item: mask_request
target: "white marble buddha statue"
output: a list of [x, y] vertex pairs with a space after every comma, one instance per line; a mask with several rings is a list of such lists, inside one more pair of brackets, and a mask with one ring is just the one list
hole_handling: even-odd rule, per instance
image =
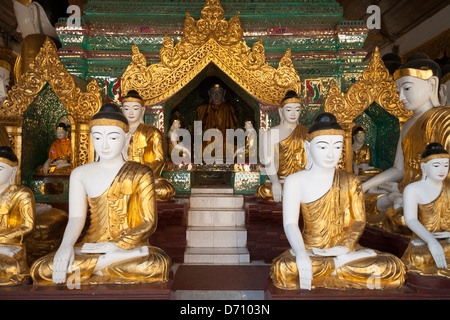
[[18, 167], [18, 160], [12, 150], [9, 146], [0, 146], [0, 286], [21, 284], [27, 281], [30, 277], [25, 248], [25, 242], [32, 233], [35, 225], [35, 203], [34, 196], [31, 190], [24, 186], [15, 184], [16, 175]]
[[4, 60], [0, 60], [0, 107], [2, 104], [7, 96], [7, 92], [10, 81], [11, 66], [8, 62]]
[[[117, 105], [107, 103], [102, 106], [99, 112], [92, 117], [90, 124], [92, 141], [98, 160], [75, 168], [70, 177], [69, 202], [69, 220], [60, 246], [58, 250], [35, 261], [31, 268], [31, 273], [34, 283], [43, 285], [62, 284], [69, 278], [76, 277], [80, 284], [97, 283], [135, 283], [164, 282], [168, 281], [171, 264], [170, 259], [164, 251], [149, 244], [148, 239], [155, 230], [157, 225], [156, 197], [153, 171], [149, 167], [136, 162], [127, 160], [127, 149], [130, 136], [128, 121]], [[88, 209], [90, 209], [90, 224], [85, 236], [77, 243], [86, 221]]]
[[[276, 287], [289, 290], [321, 288], [338, 289], [393, 289], [402, 287], [405, 280], [405, 272], [401, 260], [392, 255], [361, 247], [358, 242], [365, 228], [366, 223], [362, 190], [359, 178], [354, 174], [336, 168], [340, 159], [344, 142], [344, 131], [331, 113], [320, 113], [315, 119], [309, 130], [304, 144], [308, 162], [304, 170], [290, 175], [286, 178], [283, 191], [283, 226], [291, 248], [273, 260], [271, 268], [271, 279]], [[300, 212], [303, 220], [303, 231], [299, 226]]]
[[168, 132], [169, 144], [169, 156], [172, 162], [179, 164], [183, 163], [187, 164], [191, 163], [191, 157], [190, 146], [188, 147], [186, 146], [184, 141], [181, 141], [179, 131], [181, 128], [181, 122], [179, 119], [175, 119], [172, 124]]
[[300, 99], [295, 91], [288, 91], [283, 99], [279, 108], [280, 122], [278, 125], [266, 131], [263, 135], [260, 146], [260, 153], [261, 161], [264, 165], [265, 172], [270, 179], [259, 186], [256, 192], [256, 196], [261, 199], [270, 201], [281, 202], [282, 198], [282, 186], [285, 177], [303, 169], [306, 163], [306, 158], [304, 153], [303, 142], [307, 132], [307, 128], [298, 123], [302, 105]]
[[430, 143], [426, 148], [421, 157], [422, 179], [406, 186], [403, 193], [403, 206], [406, 225], [410, 228], [413, 233], [412, 239], [402, 258], [408, 272], [413, 272], [425, 276], [433, 276], [450, 278], [450, 271], [447, 266], [450, 261], [450, 209], [450, 181], [448, 176], [450, 154], [438, 143]]
[[236, 150], [234, 156], [237, 159], [238, 163], [244, 163], [257, 164], [258, 146], [258, 136], [256, 131], [254, 128], [252, 120], [248, 120], [244, 122], [245, 136], [245, 144], [241, 147]]
[[433, 142], [441, 143], [445, 148], [450, 148], [450, 107], [440, 107], [438, 91], [439, 87], [440, 67], [425, 55], [419, 53], [408, 57], [407, 61], [394, 73], [394, 77], [399, 95], [400, 102], [404, 105], [405, 109], [413, 112], [413, 116], [405, 122], [401, 130], [393, 166], [363, 183], [363, 189], [366, 194], [366, 207], [369, 224], [376, 225], [390, 231], [403, 233], [406, 228], [401, 210], [402, 204], [402, 191], [406, 185], [421, 179], [420, 156], [428, 143]]

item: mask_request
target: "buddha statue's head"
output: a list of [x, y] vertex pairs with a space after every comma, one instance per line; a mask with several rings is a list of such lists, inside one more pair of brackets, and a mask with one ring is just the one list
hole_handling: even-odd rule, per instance
[[353, 142], [356, 142], [361, 144], [364, 143], [366, 137], [366, 133], [364, 128], [361, 126], [357, 126], [352, 132], [352, 136]]
[[18, 159], [11, 148], [12, 147], [6, 146], [0, 146], [0, 186], [5, 187], [10, 185], [15, 184], [15, 178], [18, 168]]
[[0, 60], [0, 103], [1, 103], [6, 99], [8, 86], [9, 86], [10, 78], [11, 68], [10, 64], [6, 61], [4, 60]]
[[439, 80], [441, 72], [439, 65], [424, 54], [418, 53], [410, 56], [402, 66], [394, 73], [394, 77], [399, 95], [399, 100], [403, 103], [406, 110], [412, 111], [415, 113], [420, 113], [432, 108], [440, 105], [439, 96]]
[[89, 123], [93, 144], [96, 154], [96, 161], [106, 160], [106, 161], [115, 159], [121, 156], [126, 161], [128, 160], [127, 151], [130, 137], [128, 120], [117, 105], [112, 103], [105, 103], [100, 109], [91, 119]]
[[136, 90], [130, 90], [122, 99], [122, 111], [128, 121], [130, 126], [134, 127], [140, 123], [144, 123], [145, 109], [144, 102], [142, 98]]
[[444, 65], [441, 70], [442, 72], [440, 81], [440, 85], [439, 92], [441, 105], [445, 106], [450, 104], [450, 63], [449, 63], [445, 65]]
[[69, 134], [69, 129], [65, 123], [61, 122], [62, 123], [59, 123], [56, 129], [56, 138], [59, 139], [63, 139], [68, 138]]
[[226, 89], [221, 85], [219, 84], [214, 84], [209, 88], [208, 93], [210, 98], [210, 102], [216, 105], [217, 105], [224, 102], [225, 100]]
[[388, 53], [384, 55], [383, 55], [382, 59], [385, 66], [388, 70], [390, 75], [392, 76], [397, 69], [403, 64], [399, 55], [395, 53]]
[[437, 143], [429, 143], [423, 153], [422, 152], [421, 158], [422, 180], [429, 179], [436, 181], [441, 181], [445, 180], [448, 175], [449, 171], [449, 160], [450, 156], [448, 152], [441, 144]]
[[286, 92], [285, 96], [281, 102], [279, 109], [280, 120], [281, 123], [292, 124], [297, 124], [299, 119], [302, 105], [301, 99], [300, 99], [295, 91], [290, 90]]
[[252, 120], [246, 120], [244, 124], [244, 128], [247, 130], [249, 130], [254, 129], [253, 122]]
[[340, 159], [344, 142], [344, 131], [333, 114], [326, 112], [322, 112], [316, 116], [308, 131], [308, 133], [304, 142], [305, 151], [307, 158], [307, 163], [305, 169], [309, 170], [314, 164], [324, 169], [329, 169], [337, 167]]

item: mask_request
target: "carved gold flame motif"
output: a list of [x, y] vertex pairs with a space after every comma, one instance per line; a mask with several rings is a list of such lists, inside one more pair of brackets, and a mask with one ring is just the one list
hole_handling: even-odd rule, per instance
[[379, 52], [377, 46], [367, 67], [358, 81], [353, 84], [345, 95], [334, 82], [331, 80], [329, 90], [324, 105], [324, 111], [333, 113], [337, 118], [338, 122], [346, 129], [345, 146], [343, 151], [344, 163], [344, 167], [351, 172], [352, 169], [352, 153], [345, 150], [351, 150], [351, 130], [354, 125], [353, 120], [374, 102], [381, 106], [385, 110], [400, 120], [400, 126], [412, 116], [412, 112], [406, 110], [400, 101], [394, 80], [390, 75], [381, 58]]
[[258, 100], [267, 104], [278, 105], [288, 90], [294, 90], [299, 93], [301, 89], [300, 78], [294, 68], [291, 58], [291, 53], [289, 49], [282, 58], [277, 69], [268, 65], [265, 59], [265, 51], [261, 39], [253, 45], [251, 50], [243, 39], [243, 33], [238, 14], [228, 21], [224, 17], [224, 12], [219, 0], [207, 0], [201, 12], [201, 17], [197, 22], [187, 12], [183, 32], [183, 37], [176, 45], [171, 38], [166, 36], [159, 54], [161, 62], [148, 66], [145, 56], [141, 53], [135, 44], [132, 49], [132, 61], [125, 71], [122, 77], [122, 90], [124, 94], [133, 89], [138, 91], [148, 106], [160, 103], [171, 97], [199, 74], [208, 64], [213, 63], [239, 85]]

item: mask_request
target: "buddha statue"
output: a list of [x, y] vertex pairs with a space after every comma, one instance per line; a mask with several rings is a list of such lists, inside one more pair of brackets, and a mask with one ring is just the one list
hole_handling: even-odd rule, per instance
[[9, 146], [0, 146], [0, 235], [0, 285], [13, 285], [25, 283], [30, 279], [29, 268], [27, 264], [26, 252], [24, 242], [30, 235], [33, 232], [35, 220], [35, 203], [34, 196], [31, 190], [24, 186], [15, 184], [15, 180], [18, 167], [18, 159]]
[[357, 126], [352, 132], [352, 137], [353, 167], [353, 171], [356, 175], [360, 175], [362, 180], [366, 180], [370, 177], [381, 172], [381, 170], [374, 167], [370, 165], [372, 160], [369, 146], [365, 142], [366, 137], [366, 133], [363, 127]]
[[0, 60], [0, 107], [2, 104], [7, 96], [7, 91], [9, 86], [10, 80], [10, 76], [11, 68], [10, 64], [6, 61], [4, 60]]
[[[156, 200], [154, 178], [152, 171], [149, 167], [136, 162], [127, 160], [127, 146], [131, 135], [127, 119], [116, 104], [106, 103], [100, 109], [98, 113], [94, 115], [89, 123], [93, 144], [98, 160], [76, 167], [70, 175], [69, 206], [69, 220], [60, 246], [57, 251], [36, 260], [30, 270], [34, 283], [40, 285], [63, 284], [68, 279], [73, 279], [80, 284], [118, 283], [144, 283], [168, 281], [171, 264], [170, 259], [164, 251], [159, 248], [149, 245], [148, 240], [151, 234], [155, 231], [157, 224]], [[88, 206], [90, 210], [90, 223], [85, 235], [79, 243], [77, 241], [86, 223]]]
[[180, 140], [180, 136], [178, 131], [181, 127], [181, 123], [179, 119], [175, 119], [172, 124], [168, 132], [168, 137], [170, 142], [169, 145], [169, 154], [171, 161], [178, 164], [183, 163], [187, 164], [191, 163], [191, 153], [189, 148], [185, 146], [184, 142]]
[[[237, 120], [236, 111], [233, 105], [225, 101], [226, 89], [221, 84], [217, 83], [211, 86], [208, 90], [208, 94], [210, 99], [208, 103], [202, 105], [197, 108], [198, 119], [202, 122], [202, 130], [204, 132], [210, 129], [218, 129], [222, 135], [223, 147], [221, 156], [218, 152], [217, 148], [213, 149], [211, 155], [224, 158], [227, 149], [226, 138], [226, 129], [235, 129], [237, 126]], [[212, 142], [203, 142], [203, 150]], [[231, 154], [234, 154], [234, 150], [232, 150]]]
[[244, 125], [245, 133], [245, 145], [242, 147], [236, 150], [234, 157], [238, 158], [237, 159], [238, 163], [244, 163], [257, 164], [258, 147], [257, 149], [258, 143], [258, 138], [256, 130], [254, 128], [252, 120], [247, 120]]
[[411, 233], [405, 224], [402, 209], [402, 192], [405, 186], [421, 178], [420, 162], [420, 155], [428, 143], [437, 142], [443, 145], [446, 149], [450, 148], [450, 108], [446, 106], [441, 108], [438, 94], [440, 71], [439, 65], [423, 54], [419, 53], [410, 56], [402, 66], [394, 73], [394, 77], [399, 95], [400, 102], [404, 105], [405, 109], [413, 112], [413, 116], [403, 124], [397, 146], [394, 163], [392, 167], [362, 183], [364, 192], [366, 192], [366, 208], [369, 224], [378, 226], [390, 232], [403, 233]]
[[450, 154], [438, 143], [429, 143], [421, 156], [422, 179], [406, 186], [403, 193], [403, 207], [406, 225], [411, 229], [413, 233], [411, 241], [404, 253], [402, 259], [408, 272], [413, 272], [423, 276], [434, 276], [450, 278], [450, 271], [447, 264], [450, 258], [450, 208], [450, 182], [448, 178]]
[[69, 137], [69, 129], [65, 123], [62, 122], [57, 125], [56, 131], [56, 140], [52, 143], [48, 154], [48, 158], [43, 165], [42, 170], [44, 174], [70, 174], [71, 167], [71, 163], [70, 163], [72, 151], [71, 146], [71, 141]]
[[152, 169], [155, 181], [155, 187], [157, 200], [164, 201], [172, 200], [175, 194], [175, 188], [165, 179], [161, 177], [164, 166], [163, 137], [162, 133], [155, 127], [144, 123], [145, 108], [143, 100], [136, 90], [130, 90], [122, 100], [122, 110], [129, 123], [131, 136], [128, 151], [128, 156], [131, 161], [135, 161], [148, 166]]
[[261, 162], [263, 163], [265, 172], [268, 176], [269, 180], [260, 185], [256, 192], [256, 197], [269, 201], [281, 202], [282, 198], [282, 185], [284, 182], [284, 178], [291, 174], [303, 170], [306, 163], [306, 159], [303, 146], [303, 142], [307, 133], [307, 128], [298, 123], [302, 105], [300, 99], [295, 91], [288, 91], [283, 99], [279, 108], [280, 123], [262, 134], [262, 142], [260, 145]]
[[441, 104], [442, 106], [449, 105], [450, 103], [450, 63], [448, 63], [442, 67], [442, 72], [440, 82], [440, 92], [439, 90]]
[[[344, 131], [331, 113], [319, 113], [309, 129], [304, 145], [307, 158], [307, 164], [304, 170], [290, 175], [285, 180], [283, 191], [283, 226], [291, 248], [273, 260], [271, 268], [271, 279], [276, 287], [289, 290], [320, 288], [337, 289], [396, 289], [401, 287], [405, 280], [405, 269], [399, 258], [389, 254], [361, 247], [358, 242], [365, 228], [365, 218], [363, 194], [359, 178], [354, 174], [336, 168], [340, 159], [344, 142]], [[303, 229], [301, 232], [299, 225], [300, 211], [303, 219]]]

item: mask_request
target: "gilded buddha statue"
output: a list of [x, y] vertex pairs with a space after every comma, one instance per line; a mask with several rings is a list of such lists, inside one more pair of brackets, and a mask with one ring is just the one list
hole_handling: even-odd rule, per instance
[[[73, 170], [70, 179], [69, 202], [69, 219], [61, 245], [58, 250], [35, 261], [31, 268], [31, 274], [35, 284], [65, 284], [67, 277], [78, 276], [79, 284], [94, 283], [142, 283], [168, 281], [171, 263], [170, 259], [164, 251], [148, 244], [148, 239], [155, 230], [157, 225], [156, 201], [154, 175], [149, 167], [133, 161], [127, 161], [127, 143], [130, 137], [128, 121], [117, 105], [108, 103], [103, 105], [98, 113], [93, 116], [89, 124], [94, 148], [98, 157], [98, 161], [80, 166]], [[88, 208], [90, 208], [90, 224], [85, 236], [78, 244], [77, 241], [85, 224]]]
[[286, 176], [304, 169], [306, 163], [306, 159], [304, 151], [303, 142], [307, 133], [307, 128], [298, 122], [301, 110], [301, 101], [296, 92], [292, 91], [288, 91], [283, 99], [279, 108], [280, 124], [266, 131], [263, 135], [262, 139], [263, 143], [260, 145], [262, 158], [261, 161], [264, 164], [269, 180], [260, 185], [256, 192], [256, 196], [261, 199], [270, 201], [281, 202], [282, 198], [282, 185]]
[[402, 192], [405, 186], [421, 179], [420, 157], [427, 144], [431, 142], [438, 142], [446, 148], [450, 149], [450, 107], [440, 105], [438, 90], [439, 86], [440, 66], [423, 54], [414, 54], [408, 58], [404, 64], [394, 73], [394, 77], [399, 95], [400, 100], [406, 109], [413, 112], [413, 117], [406, 121], [403, 125], [398, 143], [393, 166], [363, 183], [363, 189], [366, 194], [366, 207], [369, 224], [378, 226], [388, 231], [409, 234], [409, 230], [405, 224], [402, 211]]
[[52, 143], [48, 154], [48, 158], [43, 165], [42, 170], [44, 174], [70, 174], [71, 168], [71, 163], [70, 163], [72, 152], [71, 141], [69, 137], [69, 129], [65, 123], [62, 122], [57, 125], [56, 131], [56, 140]]
[[361, 179], [367, 180], [371, 176], [372, 176], [381, 172], [381, 170], [373, 167], [371, 164], [372, 160], [369, 145], [365, 144], [366, 134], [365, 130], [362, 126], [357, 126], [352, 132], [352, 136], [353, 168], [353, 172], [357, 175], [361, 175]]
[[136, 90], [130, 90], [122, 100], [122, 110], [129, 123], [131, 135], [132, 134], [128, 150], [128, 156], [131, 161], [135, 161], [150, 167], [154, 173], [156, 193], [157, 200], [164, 201], [172, 200], [175, 194], [175, 188], [165, 179], [161, 177], [164, 166], [163, 136], [161, 132], [153, 126], [144, 123], [145, 108], [143, 100]]
[[[361, 247], [358, 242], [365, 228], [365, 217], [363, 195], [359, 178], [353, 174], [343, 170], [336, 169], [341, 155], [344, 141], [344, 131], [331, 113], [320, 113], [315, 119], [308, 132], [304, 145], [308, 160], [304, 170], [290, 175], [286, 178], [283, 191], [283, 226], [291, 248], [273, 260], [271, 268], [271, 278], [276, 287], [288, 290], [320, 288], [339, 289], [362, 289], [366, 288], [377, 289], [392, 289], [399, 288], [404, 284], [405, 278], [404, 267], [400, 259], [392, 255]], [[300, 211], [302, 215], [304, 229], [300, 230], [299, 225]]]
[[[202, 130], [204, 132], [210, 129], [217, 129], [222, 135], [223, 147], [221, 155], [217, 154], [217, 148], [213, 149], [211, 155], [220, 157], [224, 157], [227, 149], [226, 138], [226, 129], [235, 129], [237, 126], [237, 120], [236, 111], [233, 105], [225, 101], [226, 89], [221, 84], [217, 83], [211, 86], [208, 90], [208, 94], [211, 101], [198, 107], [197, 110], [198, 119], [202, 122]], [[203, 142], [203, 150], [212, 142]], [[233, 149], [231, 154], [235, 153]]]
[[450, 278], [450, 271], [448, 267], [450, 260], [450, 209], [450, 182], [448, 178], [450, 154], [438, 143], [430, 143], [426, 148], [421, 157], [422, 179], [406, 186], [403, 193], [404, 211], [406, 225], [412, 230], [413, 234], [409, 245], [405, 251], [402, 258], [408, 272], [413, 272], [425, 276], [436, 276]]
[[35, 221], [35, 203], [34, 196], [31, 190], [24, 186], [15, 184], [16, 173], [18, 168], [18, 159], [9, 146], [1, 146], [0, 149], [0, 285], [14, 285], [26, 282], [30, 278], [29, 268], [27, 263], [26, 250], [24, 242], [33, 232]]

